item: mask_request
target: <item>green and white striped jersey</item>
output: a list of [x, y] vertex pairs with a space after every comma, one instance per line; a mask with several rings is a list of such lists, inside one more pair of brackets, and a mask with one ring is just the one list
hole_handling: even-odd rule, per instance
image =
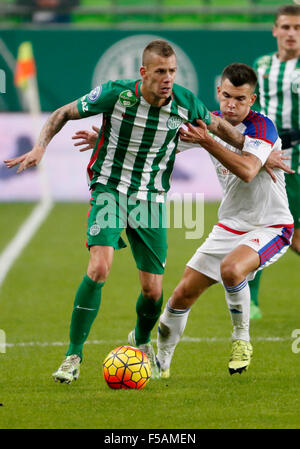
[[[259, 57], [254, 64], [254, 68], [257, 73], [258, 77], [257, 99], [255, 105], [255, 109], [266, 115], [273, 120], [277, 127], [279, 135], [282, 129], [300, 129], [300, 59], [296, 58], [283, 62], [280, 61], [276, 53], [272, 53]], [[300, 174], [300, 156], [299, 145], [295, 145], [292, 149], [286, 151], [287, 155], [291, 154], [291, 161], [284, 161], [292, 166], [290, 167]]]
[[192, 122], [198, 118], [202, 119], [206, 124], [210, 124], [210, 113], [201, 101], [190, 91], [178, 85], [174, 84], [170, 103], [161, 107], [156, 107], [149, 104], [143, 97], [140, 90], [141, 80], [120, 80], [107, 82], [76, 101], [81, 117], [88, 117], [96, 114], [103, 113], [103, 120], [100, 132], [88, 166], [88, 179], [91, 187], [98, 182], [116, 189], [121, 192], [130, 195], [136, 192], [136, 197], [140, 199], [146, 199], [158, 202], [164, 202], [166, 193], [170, 186], [170, 178], [172, 171], [179, 137], [178, 130], [183, 123]]

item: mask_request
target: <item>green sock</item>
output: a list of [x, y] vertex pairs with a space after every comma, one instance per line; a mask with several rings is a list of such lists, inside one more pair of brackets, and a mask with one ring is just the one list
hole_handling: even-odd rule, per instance
[[250, 292], [251, 296], [251, 301], [257, 306], [259, 306], [258, 295], [259, 290], [260, 280], [262, 274], [262, 270], [261, 270], [257, 272], [255, 277], [253, 280], [249, 281]]
[[151, 332], [157, 321], [160, 315], [163, 301], [163, 294], [157, 302], [144, 298], [141, 292], [138, 298], [136, 305], [137, 319], [135, 330], [135, 337], [137, 346], [141, 344], [148, 343], [150, 340]]
[[99, 283], [95, 282], [85, 275], [76, 293], [70, 327], [70, 344], [66, 355], [78, 354], [82, 358], [83, 345], [87, 338], [91, 327], [95, 318], [96, 318], [101, 302], [101, 290], [104, 283]]

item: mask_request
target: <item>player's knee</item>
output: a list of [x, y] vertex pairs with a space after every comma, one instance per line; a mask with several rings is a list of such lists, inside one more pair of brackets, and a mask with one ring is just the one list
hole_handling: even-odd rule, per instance
[[229, 285], [230, 286], [234, 285], [239, 282], [242, 275], [241, 271], [237, 262], [226, 261], [222, 261], [220, 268], [220, 273], [223, 281], [225, 285]]
[[152, 301], [156, 302], [157, 301], [161, 298], [162, 292], [162, 290], [160, 286], [150, 284], [146, 284], [142, 286], [142, 293], [144, 297], [145, 298]]
[[300, 239], [296, 239], [298, 240], [293, 240], [293, 241], [291, 245], [291, 249], [295, 252], [300, 255]]
[[108, 264], [105, 260], [98, 260], [100, 261], [95, 261], [89, 264], [89, 265], [87, 273], [88, 275], [93, 281], [98, 282], [104, 282], [107, 278], [109, 274], [110, 268]]

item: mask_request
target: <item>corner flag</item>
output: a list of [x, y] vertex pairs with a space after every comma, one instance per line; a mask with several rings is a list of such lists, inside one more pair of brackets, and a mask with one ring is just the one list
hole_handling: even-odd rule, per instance
[[17, 87], [22, 88], [26, 88], [28, 80], [36, 75], [36, 68], [33, 53], [31, 42], [23, 42], [19, 47], [17, 60], [14, 78], [14, 82]]
[[[18, 53], [15, 70], [14, 78], [14, 82], [16, 86], [21, 94], [24, 109], [29, 111], [33, 115], [39, 116], [41, 111], [40, 106], [40, 100], [39, 96], [36, 72], [36, 66], [33, 54], [33, 51], [31, 42], [26, 41], [19, 46]], [[41, 128], [37, 125], [37, 129]]]

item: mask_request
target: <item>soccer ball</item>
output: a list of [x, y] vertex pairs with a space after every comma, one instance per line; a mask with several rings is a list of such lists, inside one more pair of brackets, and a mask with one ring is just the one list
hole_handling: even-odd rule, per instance
[[105, 359], [103, 363], [103, 374], [108, 386], [113, 389], [143, 389], [148, 382], [151, 376], [151, 368], [149, 360], [146, 354], [137, 348], [130, 346], [119, 346], [110, 352]]

